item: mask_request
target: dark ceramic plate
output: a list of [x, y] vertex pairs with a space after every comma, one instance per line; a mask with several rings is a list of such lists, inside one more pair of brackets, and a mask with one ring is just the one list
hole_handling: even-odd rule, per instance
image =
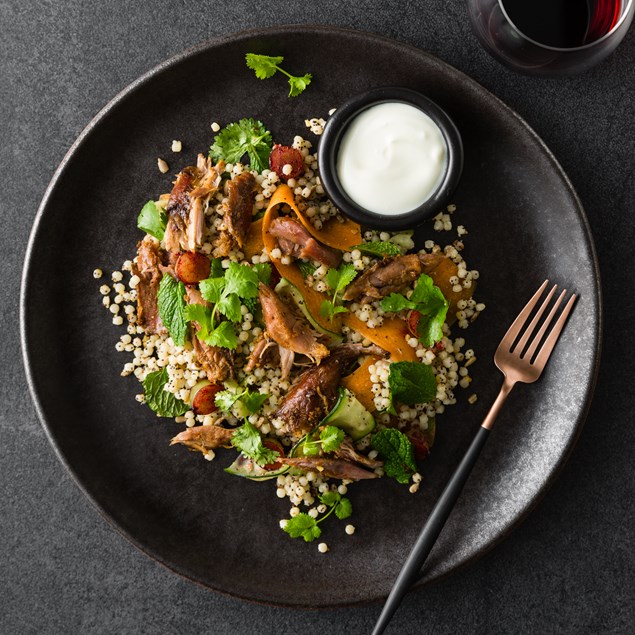
[[[412, 47], [376, 36], [331, 28], [290, 26], [244, 33], [214, 41], [171, 60], [141, 78], [109, 104], [80, 136], [56, 173], [39, 210], [28, 251], [22, 290], [22, 335], [29, 382], [43, 425], [63, 462], [98, 509], [135, 545], [173, 570], [212, 589], [245, 599], [283, 605], [323, 608], [385, 598], [425, 516], [468, 445], [502, 380], [491, 362], [494, 350], [509, 322], [546, 277], [580, 293], [580, 299], [543, 378], [535, 385], [518, 387], [512, 395], [462, 497], [431, 556], [424, 582], [440, 578], [488, 551], [507, 534], [538, 501], [563, 464], [578, 435], [591, 398], [598, 362], [601, 321], [598, 270], [588, 226], [577, 196], [553, 156], [526, 124], [489, 92], [447, 64]], [[275, 496], [274, 486], [231, 477], [222, 470], [232, 458], [224, 452], [212, 464], [167, 443], [180, 427], [155, 417], [133, 400], [140, 387], [134, 379], [119, 376], [125, 357], [113, 350], [119, 332], [102, 306], [93, 268], [116, 269], [133, 254], [140, 233], [135, 229], [135, 217], [145, 201], [169, 189], [171, 177], [157, 172], [156, 156], [167, 156], [173, 174], [211, 144], [210, 124], [254, 116], [266, 122], [277, 141], [289, 144], [296, 133], [305, 135], [304, 118], [322, 116], [349, 96], [383, 84], [419, 89], [450, 112], [465, 143], [465, 171], [455, 198], [458, 210], [453, 222], [467, 226], [467, 261], [481, 272], [477, 296], [488, 309], [465, 335], [478, 356], [472, 388], [460, 393], [460, 404], [438, 419], [438, 443], [422, 469], [425, 484], [417, 496], [388, 479], [358, 484], [351, 488], [356, 534], [349, 538], [339, 522], [326, 523], [324, 538], [331, 548], [329, 555], [318, 554], [316, 546], [289, 539], [277, 526], [289, 505]], [[290, 70], [313, 72], [315, 81], [301, 98], [288, 99], [283, 77], [259, 82], [243, 64], [246, 51], [285, 55]], [[451, 242], [456, 234], [436, 234], [425, 224], [421, 234]], [[173, 156], [168, 149], [173, 138], [183, 140], [184, 153]], [[480, 395], [476, 406], [465, 405], [472, 391]]]

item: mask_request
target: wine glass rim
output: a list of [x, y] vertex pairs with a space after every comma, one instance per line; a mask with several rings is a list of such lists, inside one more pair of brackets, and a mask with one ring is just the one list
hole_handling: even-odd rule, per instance
[[575, 47], [556, 47], [544, 44], [533, 39], [528, 36], [520, 29], [516, 25], [511, 19], [506, 10], [503, 4], [504, 0], [497, 0], [500, 8], [504, 16], [515, 31], [525, 40], [543, 49], [561, 52], [566, 52], [579, 51], [593, 47], [610, 37], [621, 25], [626, 19], [630, 12], [632, 6], [635, 0], [627, 0], [626, 5], [620, 17], [611, 30], [601, 37], [586, 44]]

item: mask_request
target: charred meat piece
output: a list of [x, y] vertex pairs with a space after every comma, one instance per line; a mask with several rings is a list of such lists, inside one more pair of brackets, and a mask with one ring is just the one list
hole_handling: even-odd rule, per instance
[[367, 303], [384, 298], [392, 293], [397, 293], [415, 281], [421, 273], [425, 273], [435, 268], [443, 257], [441, 254], [411, 254], [381, 261], [374, 265], [348, 287], [342, 298], [347, 301], [359, 301], [363, 303]]
[[284, 348], [294, 352], [305, 355], [315, 362], [319, 362], [329, 354], [328, 348], [317, 341], [317, 337], [306, 319], [298, 314], [282, 301], [270, 287], [260, 283], [259, 288], [259, 297], [262, 307], [264, 320], [268, 336]]
[[149, 333], [162, 334], [167, 332], [160, 319], [158, 310], [157, 295], [160, 283], [163, 276], [162, 269], [162, 259], [164, 255], [157, 242], [147, 235], [138, 245], [138, 251], [136, 261], [132, 267], [133, 274], [139, 277], [139, 283], [137, 287], [137, 314], [138, 324]]
[[339, 459], [332, 459], [317, 457], [305, 457], [301, 458], [280, 458], [279, 461], [292, 467], [304, 471], [313, 471], [330, 478], [345, 479], [353, 481], [377, 478], [377, 474], [367, 470], [347, 461]]
[[279, 348], [277, 344], [268, 338], [265, 333], [261, 333], [256, 340], [245, 369], [246, 372], [250, 372], [255, 368], [263, 366], [280, 366], [280, 361]]
[[[212, 346], [199, 339], [196, 334], [201, 326], [196, 322], [192, 322], [193, 333], [191, 338], [194, 350], [199, 362], [205, 371], [207, 377], [210, 382], [215, 383], [221, 382], [230, 377], [234, 377], [234, 355], [232, 351], [225, 348]], [[191, 287], [186, 287], [186, 291], [189, 303], [194, 304], [199, 304], [209, 307], [209, 303], [205, 301], [198, 290]]]
[[255, 195], [256, 179], [250, 172], [244, 172], [227, 182], [228, 199], [224, 209], [224, 221], [227, 229], [221, 235], [217, 244], [216, 256], [227, 256], [233, 245], [237, 244], [239, 248], [243, 247], [252, 220], [255, 201]]
[[369, 347], [365, 348], [360, 345], [351, 344], [338, 347], [332, 350], [330, 356], [319, 365], [306, 371], [299, 376], [280, 404], [273, 416], [282, 420], [284, 425], [284, 432], [293, 438], [298, 439], [312, 430], [328, 413], [334, 405], [337, 398], [339, 382], [342, 376], [359, 356], [365, 354], [378, 354], [383, 355], [384, 351], [376, 347]]
[[345, 439], [341, 444], [334, 454], [336, 458], [351, 462], [358, 463], [373, 469], [382, 466], [384, 462], [371, 459], [364, 455], [358, 453], [349, 439]]
[[271, 224], [269, 233], [277, 239], [282, 252], [295, 258], [304, 258], [319, 262], [327, 267], [334, 268], [339, 266], [341, 259], [340, 253], [321, 244], [313, 238], [300, 222], [289, 218], [278, 217]]
[[182, 444], [194, 451], [199, 451], [205, 453], [210, 450], [229, 445], [233, 434], [235, 430], [223, 428], [215, 425], [202, 425], [186, 429], [171, 440], [170, 445], [178, 444]]
[[184, 169], [177, 177], [167, 203], [166, 210], [168, 217], [164, 240], [167, 249], [171, 252], [182, 249], [192, 251], [202, 244], [204, 231], [204, 207], [211, 195], [215, 194], [220, 183], [220, 174], [224, 165], [221, 161], [217, 167], [213, 166], [210, 159], [199, 153], [196, 166], [190, 166]]

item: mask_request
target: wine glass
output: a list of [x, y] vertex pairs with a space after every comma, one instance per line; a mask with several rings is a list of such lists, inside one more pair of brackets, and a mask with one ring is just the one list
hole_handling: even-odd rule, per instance
[[491, 55], [514, 70], [533, 75], [558, 76], [578, 73], [586, 70], [603, 60], [614, 50], [624, 37], [632, 21], [635, 10], [635, 0], [467, 0], [468, 13], [475, 33], [482, 44]]

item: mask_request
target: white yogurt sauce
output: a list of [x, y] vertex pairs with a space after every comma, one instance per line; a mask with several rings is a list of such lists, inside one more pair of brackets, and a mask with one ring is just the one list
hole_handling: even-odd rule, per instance
[[418, 108], [402, 102], [386, 102], [371, 107], [355, 117], [344, 132], [339, 148], [336, 167], [339, 181], [346, 194], [357, 204], [371, 212], [389, 215], [400, 215], [411, 211], [425, 202], [438, 187], [445, 173], [447, 161], [447, 145], [440, 129], [432, 119]]

